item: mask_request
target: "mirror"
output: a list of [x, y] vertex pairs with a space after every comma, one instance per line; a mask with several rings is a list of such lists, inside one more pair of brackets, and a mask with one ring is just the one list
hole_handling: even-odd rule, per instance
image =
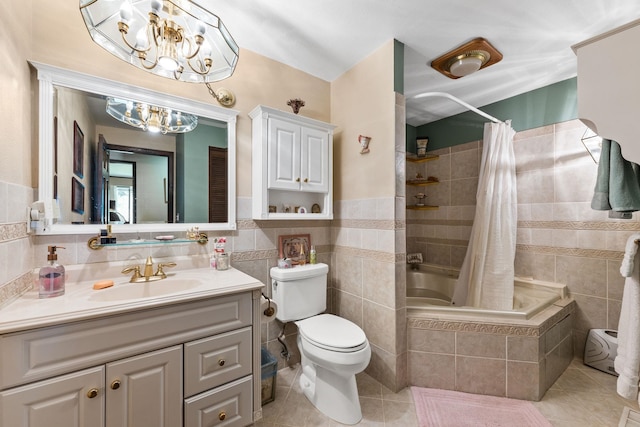
[[[55, 214], [46, 215], [45, 224], [38, 232], [44, 234], [95, 234], [107, 223], [114, 224], [115, 232], [162, 231], [184, 231], [196, 225], [201, 230], [232, 230], [236, 228], [235, 195], [236, 111], [209, 104], [193, 101], [34, 62], [39, 83], [39, 201], [55, 201], [60, 213], [54, 221]], [[145, 103], [197, 116], [198, 124], [192, 131], [183, 133], [150, 133], [121, 122], [106, 113], [106, 97], [113, 97]]]

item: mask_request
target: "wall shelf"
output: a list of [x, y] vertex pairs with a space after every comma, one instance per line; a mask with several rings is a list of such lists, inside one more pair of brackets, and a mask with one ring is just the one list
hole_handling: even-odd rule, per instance
[[423, 206], [409, 205], [405, 207], [408, 210], [435, 210], [439, 209], [439, 206], [427, 205]]
[[427, 186], [437, 184], [440, 182], [438, 181], [408, 181], [407, 180], [406, 185], [413, 186]]
[[161, 244], [170, 245], [168, 244], [189, 243], [198, 243], [203, 245], [208, 243], [208, 237], [206, 233], [200, 233], [198, 239], [189, 239], [183, 238], [171, 239], [131, 240], [121, 241], [109, 244], [100, 244], [100, 236], [93, 236], [88, 240], [87, 245], [90, 249], [97, 250], [107, 247], [130, 246], [155, 245]]
[[415, 163], [421, 163], [436, 160], [439, 158], [439, 155], [427, 155], [426, 157], [422, 157], [408, 156], [406, 158], [407, 161]]

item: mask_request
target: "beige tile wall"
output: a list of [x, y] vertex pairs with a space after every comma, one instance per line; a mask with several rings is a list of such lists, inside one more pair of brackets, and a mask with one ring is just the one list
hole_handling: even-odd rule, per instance
[[[618, 271], [627, 238], [640, 229], [639, 215], [635, 212], [631, 220], [608, 219], [607, 212], [591, 210], [590, 204], [597, 171], [597, 167], [580, 141], [585, 129], [580, 121], [574, 120], [517, 133], [513, 142], [516, 160], [518, 199], [518, 234], [515, 267], [518, 275], [567, 284], [571, 295], [577, 302], [574, 331], [574, 346], [576, 354], [582, 354], [588, 330], [592, 328], [617, 328], [623, 286], [624, 282]], [[407, 211], [407, 252], [423, 252], [426, 262], [457, 267], [462, 265], [473, 220], [478, 169], [482, 146], [481, 140], [465, 144], [432, 152], [441, 156], [437, 160], [421, 164], [407, 163], [407, 175], [410, 179], [417, 173], [436, 176], [441, 180], [438, 185], [427, 187], [428, 203], [441, 206], [437, 211]]]
[[454, 390], [472, 393], [538, 401], [573, 360], [572, 325], [575, 303], [571, 301], [562, 306], [552, 307], [528, 321], [509, 323], [501, 323], [489, 320], [442, 320], [411, 311], [408, 321], [408, 359], [409, 383], [416, 386]]
[[0, 307], [12, 301], [31, 287], [33, 279], [31, 272], [35, 265], [32, 246], [32, 239], [28, 236], [26, 226], [26, 208], [34, 201], [33, 192], [31, 188], [5, 182], [0, 182]]

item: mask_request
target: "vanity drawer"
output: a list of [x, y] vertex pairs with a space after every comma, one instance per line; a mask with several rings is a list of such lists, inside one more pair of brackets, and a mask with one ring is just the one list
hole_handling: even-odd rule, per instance
[[252, 301], [250, 293], [201, 300], [123, 314], [106, 316], [90, 320], [28, 331], [8, 334], [0, 336], [0, 390], [33, 381], [66, 373], [154, 350], [249, 326], [252, 318]]
[[252, 338], [251, 327], [241, 329], [191, 342], [184, 344], [184, 395], [188, 397], [234, 380], [251, 373], [252, 363]]
[[228, 427], [243, 427], [252, 424], [252, 378], [249, 376], [185, 400], [184, 413], [185, 427], [223, 426]]

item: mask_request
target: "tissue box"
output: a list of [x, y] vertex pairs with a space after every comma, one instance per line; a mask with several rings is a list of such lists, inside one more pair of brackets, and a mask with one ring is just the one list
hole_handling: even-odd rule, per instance
[[261, 348], [261, 400], [262, 406], [275, 400], [276, 383], [277, 373], [277, 361], [275, 357], [264, 348]]

